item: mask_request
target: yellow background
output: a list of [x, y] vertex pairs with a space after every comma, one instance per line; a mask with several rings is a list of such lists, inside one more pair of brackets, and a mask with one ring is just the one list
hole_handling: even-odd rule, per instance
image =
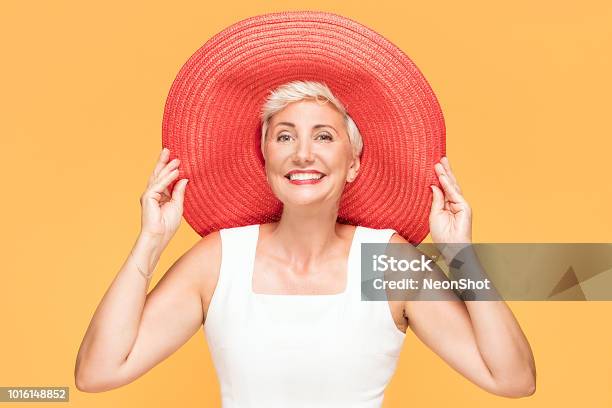
[[[74, 387], [73, 370], [79, 344], [96, 306], [133, 245], [140, 225], [139, 198], [161, 147], [161, 119], [167, 91], [181, 66], [208, 38], [239, 19], [271, 11], [309, 9], [332, 11], [354, 19], [384, 35], [408, 54], [427, 77], [442, 106], [447, 126], [447, 153], [474, 213], [475, 242], [612, 242], [612, 189], [608, 159], [612, 146], [610, 116], [612, 41], [612, 4], [608, 1], [516, 1], [500, 6], [501, 2], [406, 2], [266, 2], [225, 1], [215, 5], [202, 2], [59, 1], [35, 2], [4, 1], [0, 18], [2, 44], [1, 165], [5, 195], [2, 206], [2, 249], [0, 386], [70, 386], [71, 406], [104, 407], [202, 407], [219, 405], [218, 385], [202, 331], [169, 358], [129, 385], [102, 394], [81, 393]], [[465, 406], [508, 407], [612, 407], [612, 302], [518, 302], [510, 304], [530, 341], [537, 361], [538, 387], [535, 396], [517, 401], [486, 394], [448, 367], [409, 333], [396, 375], [386, 392], [385, 407]], [[160, 260], [151, 288], [171, 263], [199, 238], [185, 222]]]

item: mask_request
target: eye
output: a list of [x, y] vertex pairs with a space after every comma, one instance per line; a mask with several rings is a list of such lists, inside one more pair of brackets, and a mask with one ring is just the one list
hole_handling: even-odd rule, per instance
[[330, 134], [326, 133], [321, 133], [317, 135], [317, 137], [321, 137], [325, 139], [323, 140], [333, 140], [333, 138]]
[[281, 134], [277, 136], [277, 141], [285, 141], [289, 140], [291, 136], [288, 134]]

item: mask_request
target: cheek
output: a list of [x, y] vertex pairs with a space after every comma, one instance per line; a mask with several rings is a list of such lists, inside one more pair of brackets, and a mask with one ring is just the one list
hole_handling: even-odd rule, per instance
[[270, 152], [267, 152], [267, 156], [264, 160], [264, 173], [269, 185], [279, 176], [283, 176], [281, 174], [282, 162]]
[[345, 149], [338, 149], [338, 150], [326, 152], [324, 156], [325, 163], [327, 164], [329, 168], [334, 170], [336, 172], [346, 172], [350, 164], [351, 159], [346, 153]]
[[278, 153], [273, 150], [275, 149], [272, 149], [268, 148], [264, 157], [264, 161], [266, 168], [272, 169], [278, 162]]
[[265, 147], [266, 156], [266, 160], [269, 161], [273, 164], [284, 159], [291, 151], [285, 146], [280, 145], [278, 144], [270, 143]]

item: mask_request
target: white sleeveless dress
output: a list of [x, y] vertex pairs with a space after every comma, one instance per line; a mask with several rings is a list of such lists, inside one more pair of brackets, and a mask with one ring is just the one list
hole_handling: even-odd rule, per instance
[[391, 229], [380, 230], [357, 226], [349, 252], [347, 286], [343, 293], [328, 295], [292, 295], [258, 294], [252, 291], [252, 281], [255, 252], [259, 234], [259, 224], [220, 230], [222, 253], [220, 273], [203, 328], [220, 384], [223, 408], [330, 407], [368, 408], [381, 406], [385, 389], [394, 372], [405, 336], [395, 324], [387, 301], [361, 301], [360, 274], [361, 242], [387, 243], [395, 231]]

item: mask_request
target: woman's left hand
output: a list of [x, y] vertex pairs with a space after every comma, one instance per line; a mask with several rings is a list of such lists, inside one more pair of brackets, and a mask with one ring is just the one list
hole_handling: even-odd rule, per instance
[[441, 161], [436, 163], [434, 167], [443, 190], [434, 185], [431, 186], [433, 193], [432, 205], [429, 218], [430, 231], [434, 244], [459, 243], [471, 243], [471, 209], [468, 203], [461, 194], [461, 190], [454, 175], [451, 170], [449, 162], [447, 157], [442, 157]]

